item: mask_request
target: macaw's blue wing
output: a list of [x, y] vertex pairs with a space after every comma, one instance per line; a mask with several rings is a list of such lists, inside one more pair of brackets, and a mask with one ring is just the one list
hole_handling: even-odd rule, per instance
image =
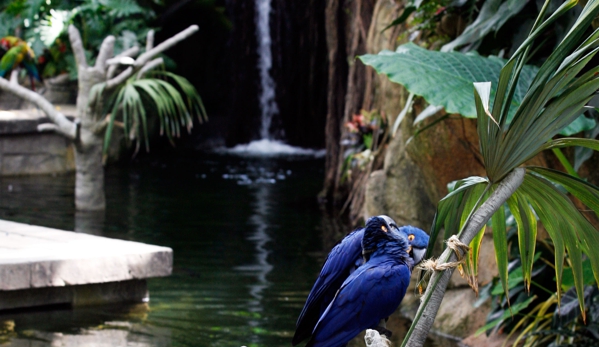
[[337, 291], [358, 265], [362, 264], [362, 246], [361, 244], [364, 233], [364, 229], [358, 229], [348, 235], [343, 239], [332, 249], [324, 263], [319, 276], [316, 281], [309, 295], [296, 323], [296, 330], [292, 342], [293, 346], [310, 337], [318, 321], [322, 314], [333, 299]]
[[376, 327], [381, 319], [388, 317], [396, 310], [404, 296], [410, 280], [411, 271], [406, 264], [394, 262], [383, 258], [368, 262], [352, 274], [344, 283], [336, 296], [318, 322], [311, 339], [305, 347], [339, 347], [344, 346], [363, 330]]

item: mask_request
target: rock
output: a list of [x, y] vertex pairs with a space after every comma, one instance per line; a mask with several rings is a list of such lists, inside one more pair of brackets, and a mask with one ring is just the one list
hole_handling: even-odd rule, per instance
[[384, 169], [372, 173], [368, 180], [365, 193], [364, 218], [374, 215], [387, 214], [395, 220], [400, 225], [413, 225], [426, 230], [430, 227], [436, 209], [428, 196], [420, 170], [410, 158], [400, 148], [404, 147], [402, 139], [397, 137], [391, 143], [387, 152]]
[[[503, 347], [505, 342], [506, 336], [492, 334], [488, 336], [484, 333], [477, 336], [471, 335], [466, 338], [462, 340], [462, 345], [470, 347], [476, 347], [480, 346], [489, 347]], [[516, 337], [514, 335], [505, 345], [511, 346], [515, 340]]]
[[435, 321], [433, 325], [433, 329], [453, 336], [464, 337], [471, 335], [478, 329], [484, 325], [487, 316], [490, 310], [490, 302], [488, 301], [478, 308], [472, 307], [477, 298], [474, 292], [469, 288], [459, 289], [447, 290], [436, 317]]
[[[479, 154], [475, 120], [465, 118], [456, 115], [436, 124], [413, 138], [404, 149], [420, 169], [426, 183], [427, 191], [431, 200], [437, 202], [447, 194], [447, 183], [471, 176], [486, 176]], [[405, 137], [413, 136], [415, 130], [412, 124], [414, 115], [406, 119], [401, 130]]]

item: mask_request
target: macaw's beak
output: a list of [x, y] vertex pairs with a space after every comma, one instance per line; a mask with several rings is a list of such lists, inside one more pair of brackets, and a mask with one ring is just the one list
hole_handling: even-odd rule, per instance
[[424, 257], [426, 253], [426, 248], [418, 248], [410, 247], [409, 255], [410, 255], [414, 262], [414, 266], [421, 262]]

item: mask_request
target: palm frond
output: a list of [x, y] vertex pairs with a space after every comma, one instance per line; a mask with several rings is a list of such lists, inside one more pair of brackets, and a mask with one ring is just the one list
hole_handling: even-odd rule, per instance
[[155, 114], [159, 119], [160, 135], [166, 135], [170, 142], [174, 145], [174, 138], [181, 136], [180, 128], [186, 128], [189, 133], [193, 126], [192, 114], [197, 116], [198, 120], [202, 122], [207, 120], [207, 114], [200, 97], [195, 89], [187, 79], [172, 73], [164, 72], [152, 72], [151, 77], [139, 79], [132, 77], [116, 91], [110, 103], [111, 115], [106, 131], [104, 145], [104, 153], [106, 154], [114, 127], [114, 121], [118, 118], [122, 119], [125, 134], [128, 141], [137, 140], [137, 150], [142, 139], [145, 147], [149, 151], [149, 132], [148, 119], [150, 115]]

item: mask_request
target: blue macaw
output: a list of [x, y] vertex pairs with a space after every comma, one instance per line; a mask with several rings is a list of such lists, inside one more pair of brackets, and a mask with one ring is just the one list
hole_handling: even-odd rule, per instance
[[[349, 234], [334, 247], [329, 254], [299, 316], [296, 325], [296, 330], [292, 342], [294, 346], [307, 338], [311, 335], [318, 320], [334, 297], [337, 291], [352, 272], [368, 259], [370, 251], [366, 248], [363, 253], [362, 244], [365, 228], [360, 228]], [[424, 231], [412, 226], [404, 226], [399, 228], [393, 219], [385, 215], [377, 216], [383, 219], [391, 229], [399, 232], [405, 235], [410, 244], [408, 252], [414, 263], [418, 264], [425, 255], [429, 237]]]
[[369, 328], [376, 329], [380, 320], [389, 316], [396, 310], [404, 296], [410, 281], [411, 271], [414, 265], [412, 258], [408, 255], [409, 247], [408, 240], [405, 235], [391, 228], [384, 218], [374, 217], [368, 220], [365, 229], [362, 244], [364, 249], [370, 250], [370, 258], [347, 278], [343, 283], [335, 296], [318, 321], [306, 347], [342, 347], [362, 331]]

